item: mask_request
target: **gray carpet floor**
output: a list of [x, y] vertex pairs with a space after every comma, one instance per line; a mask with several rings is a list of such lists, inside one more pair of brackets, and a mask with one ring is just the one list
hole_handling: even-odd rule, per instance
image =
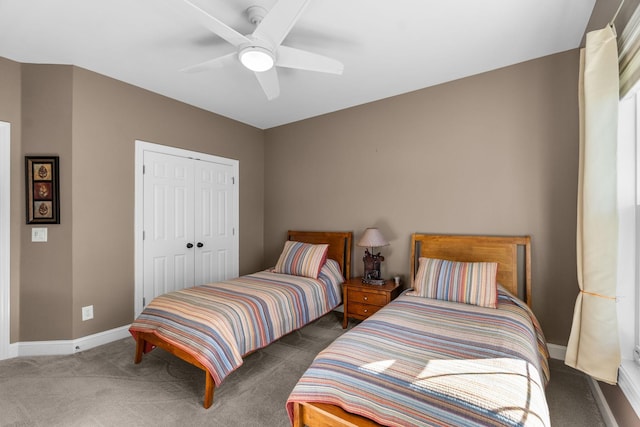
[[[133, 364], [134, 340], [129, 338], [70, 356], [50, 356], [26, 357], [0, 361], [0, 426], [217, 426], [290, 426], [284, 405], [292, 388], [318, 352], [343, 333], [341, 326], [342, 313], [332, 312], [315, 322], [248, 356], [243, 366], [229, 376], [216, 391], [213, 406], [207, 410], [203, 409], [204, 373], [161, 350], [155, 350], [144, 357], [140, 365]], [[553, 426], [605, 426], [585, 376], [556, 360], [551, 360], [552, 378], [546, 391]]]

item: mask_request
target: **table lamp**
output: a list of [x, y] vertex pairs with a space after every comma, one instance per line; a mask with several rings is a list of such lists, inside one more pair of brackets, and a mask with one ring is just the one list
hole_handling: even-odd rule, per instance
[[368, 284], [382, 285], [386, 282], [381, 278], [380, 267], [381, 261], [384, 261], [384, 257], [378, 253], [374, 255], [373, 248], [390, 245], [388, 243], [377, 228], [367, 228], [360, 239], [357, 243], [357, 246], [361, 247], [365, 247], [365, 256], [363, 257], [364, 265], [364, 272], [362, 282]]

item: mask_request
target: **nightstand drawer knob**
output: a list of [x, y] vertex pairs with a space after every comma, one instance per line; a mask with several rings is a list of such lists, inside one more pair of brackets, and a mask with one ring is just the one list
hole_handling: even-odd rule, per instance
[[368, 311], [368, 309], [364, 309], [364, 312], [367, 313]]
[[363, 298], [366, 302], [368, 299], [368, 297], [366, 296]]

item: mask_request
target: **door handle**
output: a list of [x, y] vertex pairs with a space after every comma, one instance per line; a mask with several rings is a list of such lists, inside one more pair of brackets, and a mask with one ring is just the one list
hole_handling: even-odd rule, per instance
[[201, 248], [205, 245], [201, 242], [198, 242], [197, 245], [198, 248]]
[[186, 247], [190, 249], [194, 246], [192, 243], [187, 243]]

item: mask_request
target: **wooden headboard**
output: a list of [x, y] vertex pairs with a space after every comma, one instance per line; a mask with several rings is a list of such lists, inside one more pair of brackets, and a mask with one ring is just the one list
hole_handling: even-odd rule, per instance
[[288, 235], [287, 240], [295, 241], [314, 244], [329, 244], [327, 258], [333, 259], [339, 263], [344, 276], [348, 280], [351, 276], [351, 253], [353, 234], [352, 232], [329, 232], [307, 231], [288, 231]]
[[[422, 257], [471, 262], [498, 262], [497, 282], [531, 306], [531, 244], [529, 236], [481, 236], [459, 235], [438, 235], [413, 233], [411, 241], [411, 287], [413, 285], [418, 266], [418, 259]], [[519, 285], [519, 276], [523, 276], [524, 284]]]

